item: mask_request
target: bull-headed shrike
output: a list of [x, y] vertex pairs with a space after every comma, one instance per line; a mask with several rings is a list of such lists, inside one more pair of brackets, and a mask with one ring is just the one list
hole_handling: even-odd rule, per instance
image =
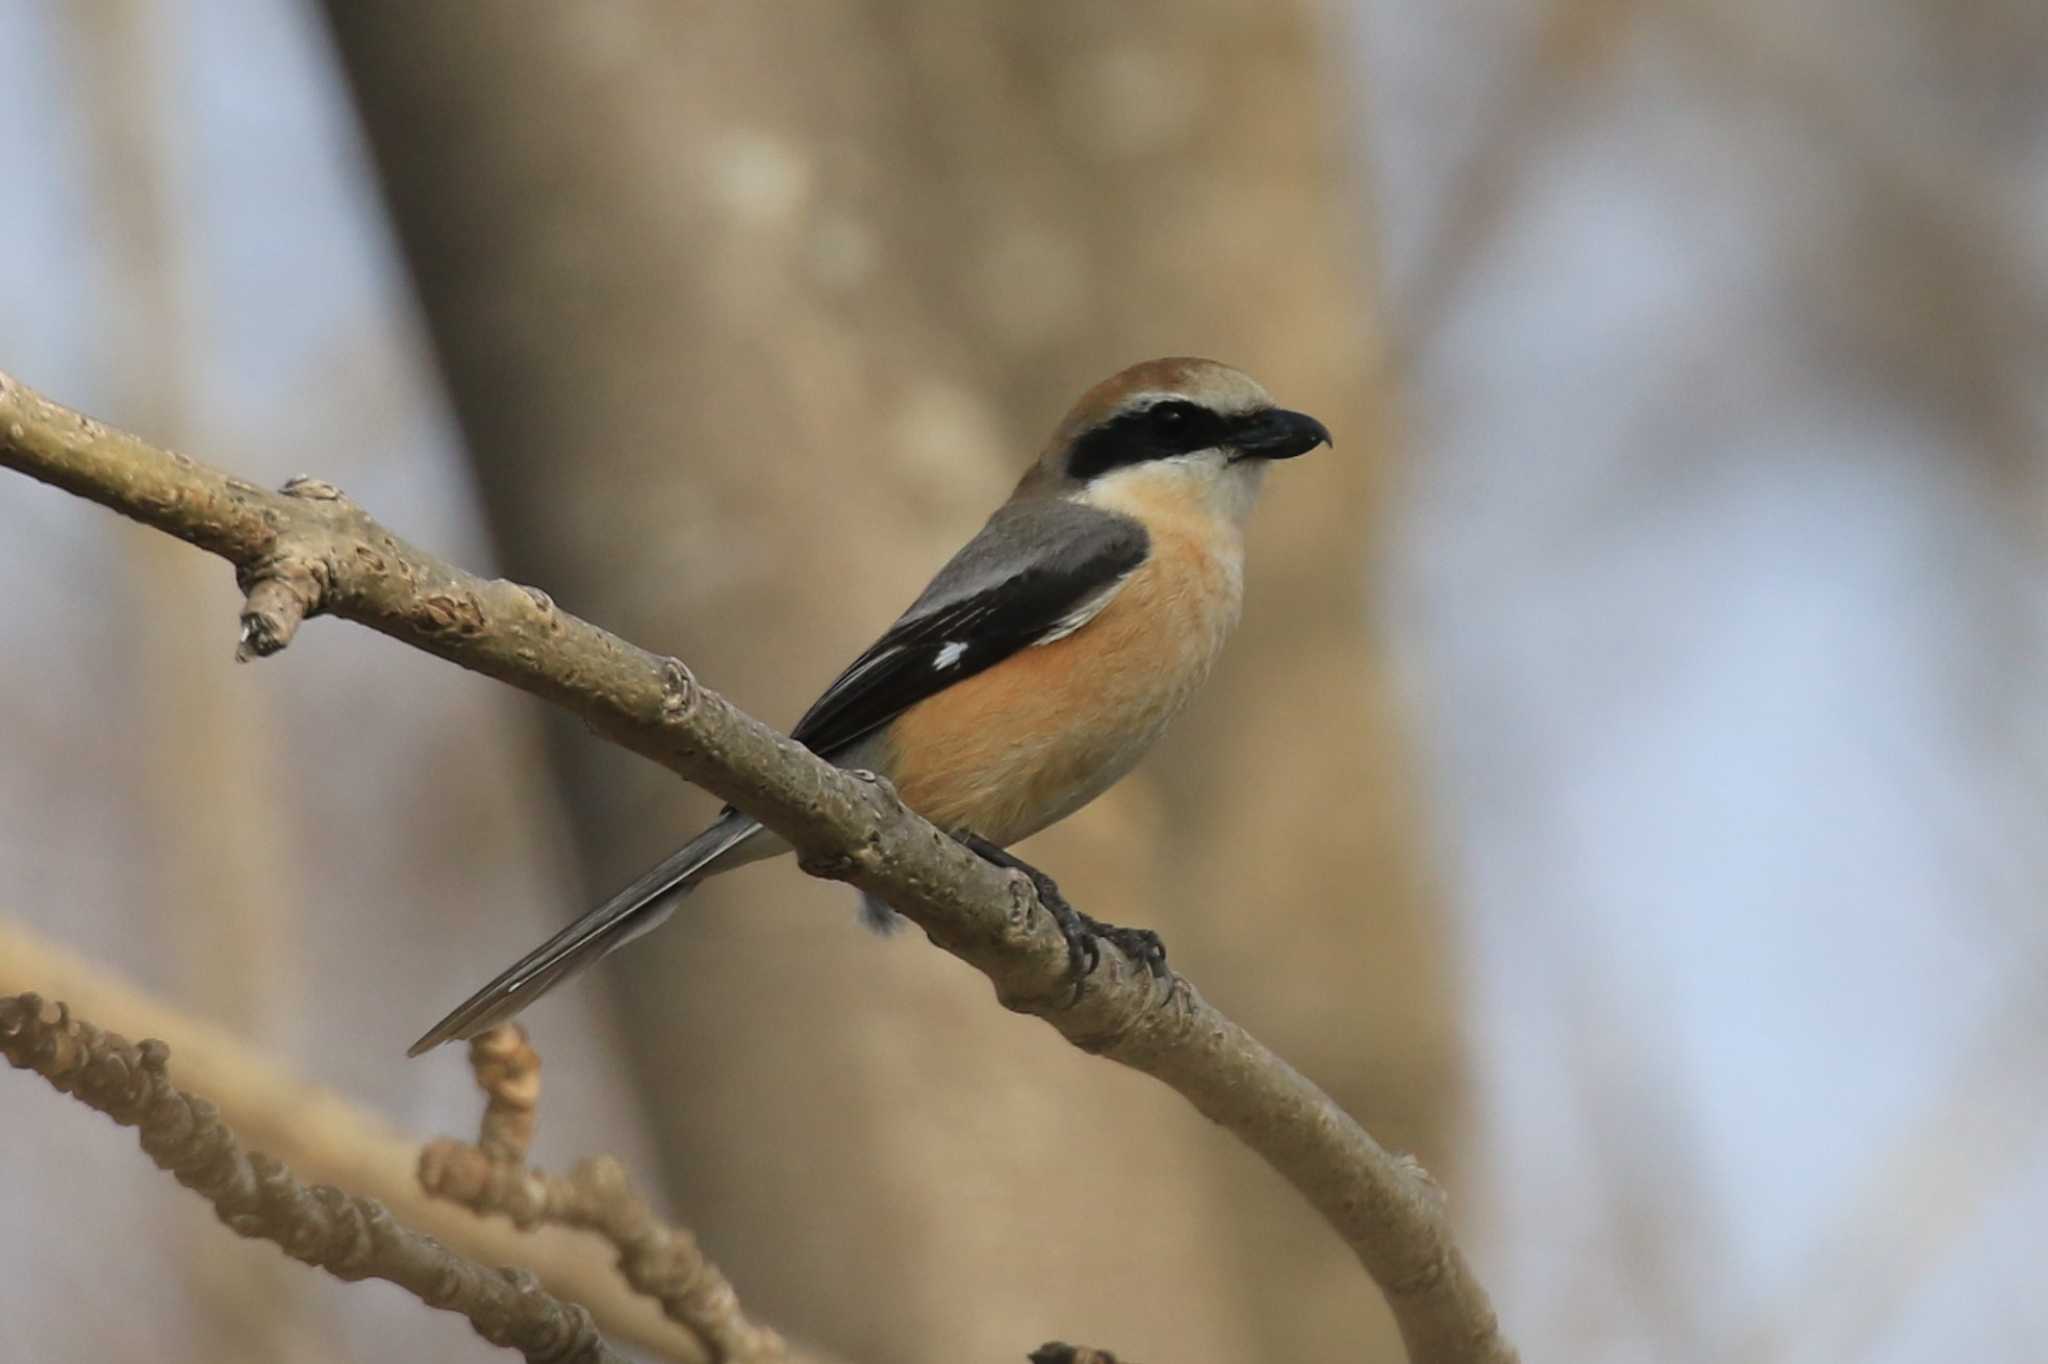
[[[1094, 966], [1099, 935], [1161, 971], [1165, 955], [1155, 934], [1096, 923], [1068, 907], [1048, 878], [1002, 850], [1074, 813], [1130, 771], [1207, 676], [1241, 613], [1244, 528], [1269, 465], [1330, 442], [1328, 430], [1311, 416], [1278, 408], [1262, 386], [1235, 368], [1200, 358], [1166, 358], [1134, 365], [1083, 394], [1007, 500], [937, 574], [908, 610], [823, 693], [791, 734], [834, 765], [872, 771], [890, 780], [906, 804], [992, 862], [1027, 872], [1068, 939], [1076, 982]], [[711, 875], [791, 850], [753, 818], [729, 807], [703, 832], [610, 899], [520, 959], [420, 1038], [410, 1055], [505, 1022], [576, 971], [666, 920], [680, 896]]]

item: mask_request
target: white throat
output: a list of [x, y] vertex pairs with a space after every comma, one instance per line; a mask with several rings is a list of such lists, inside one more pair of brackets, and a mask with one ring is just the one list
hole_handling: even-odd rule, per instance
[[1197, 517], [1222, 523], [1241, 535], [1254, 506], [1269, 464], [1261, 459], [1232, 460], [1219, 449], [1128, 465], [1099, 476], [1074, 495], [1075, 501], [1132, 516], [1142, 522], [1158, 518]]

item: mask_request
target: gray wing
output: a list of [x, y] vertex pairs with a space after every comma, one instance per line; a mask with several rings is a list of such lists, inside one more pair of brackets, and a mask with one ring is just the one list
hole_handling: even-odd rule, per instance
[[1142, 525], [1130, 518], [1060, 499], [1008, 504], [946, 564], [907, 612], [836, 680], [802, 718], [791, 735], [821, 756], [832, 757], [921, 701], [1015, 653], [1066, 632], [1077, 614], [1094, 609], [1147, 556], [1150, 540]]

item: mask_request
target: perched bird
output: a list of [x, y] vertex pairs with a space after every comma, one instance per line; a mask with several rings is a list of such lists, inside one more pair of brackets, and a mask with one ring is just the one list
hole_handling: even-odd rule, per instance
[[[1097, 923], [1069, 907], [1048, 877], [1002, 850], [1078, 810], [1130, 771], [1207, 676], [1241, 611], [1244, 527], [1269, 465], [1331, 442], [1319, 420], [1280, 408], [1249, 375], [1208, 359], [1166, 358], [1134, 365], [1084, 393], [1006, 501], [940, 571], [900, 619], [832, 683], [791, 732], [794, 738], [837, 766], [871, 770], [891, 780], [906, 804], [994, 863], [1026, 871], [1067, 936], [1076, 982], [1094, 966], [1099, 935], [1163, 970], [1164, 953], [1155, 934]], [[666, 920], [679, 896], [711, 875], [790, 850], [744, 812], [728, 808], [703, 832], [617, 894], [515, 963], [420, 1038], [411, 1056], [506, 1021], [579, 969]]]

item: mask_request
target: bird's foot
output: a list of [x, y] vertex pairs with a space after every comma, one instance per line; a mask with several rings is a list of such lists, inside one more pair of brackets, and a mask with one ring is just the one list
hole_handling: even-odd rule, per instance
[[964, 833], [957, 835], [963, 845], [996, 866], [1022, 871], [1031, 881], [1038, 898], [1063, 935], [1069, 951], [1069, 973], [1077, 1000], [1084, 980], [1099, 966], [1098, 940], [1111, 943], [1158, 978], [1166, 974], [1166, 950], [1160, 937], [1150, 930], [1125, 928], [1099, 921], [1073, 908], [1050, 876], [979, 835]]
[[1089, 933], [1094, 937], [1112, 944], [1135, 962], [1141, 965], [1156, 979], [1163, 978], [1168, 974], [1166, 948], [1158, 933], [1148, 929], [1123, 927], [1095, 920], [1083, 913], [1081, 918]]

